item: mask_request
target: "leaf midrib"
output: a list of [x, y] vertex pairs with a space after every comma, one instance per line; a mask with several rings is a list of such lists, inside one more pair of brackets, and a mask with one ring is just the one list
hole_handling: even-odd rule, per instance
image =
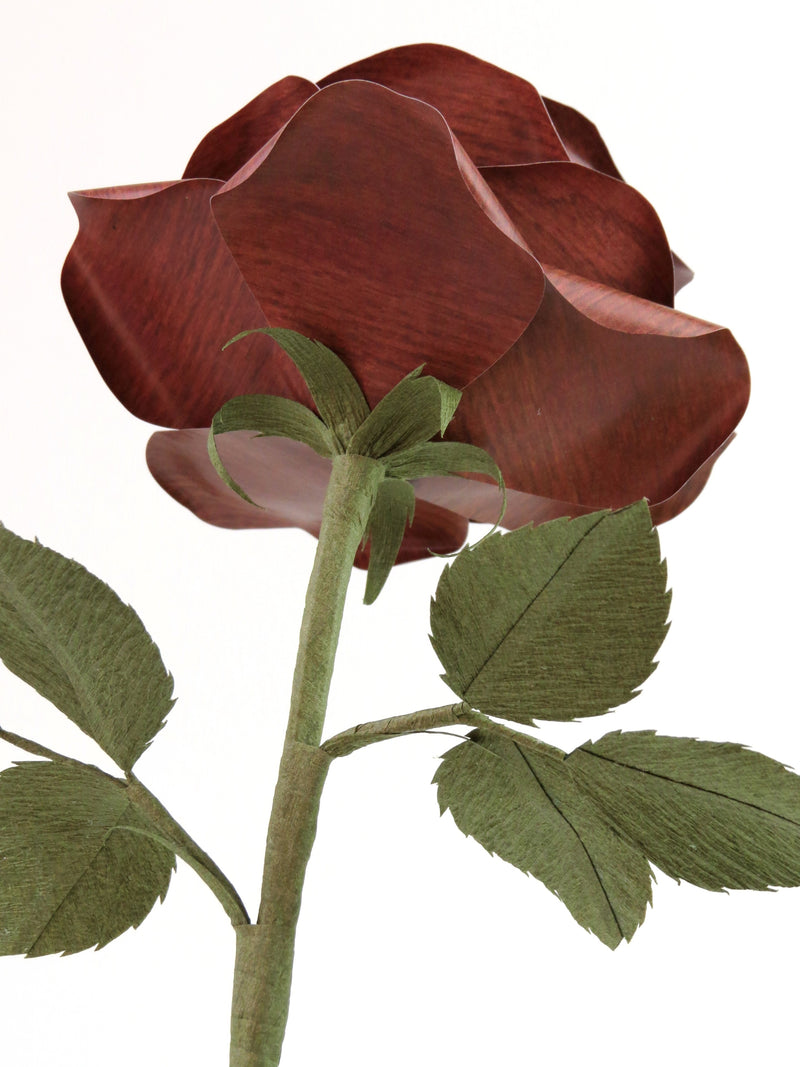
[[99, 845], [91, 859], [86, 863], [81, 871], [64, 894], [60, 902], [52, 911], [45, 924], [36, 936], [34, 941], [26, 951], [26, 955], [30, 955], [44, 936], [59, 912], [64, 906], [79, 884], [89, 873], [105, 847], [112, 832], [117, 829], [126, 812], [131, 806], [130, 802], [126, 800], [113, 824], [108, 827]]
[[[86, 718], [86, 725], [92, 729], [92, 735], [102, 733], [103, 719], [100, 707], [93, 698], [89, 690], [82, 681], [82, 674], [63, 642], [56, 640], [54, 633], [45, 623], [36, 609], [31, 605], [30, 600], [17, 584], [0, 570], [0, 589], [34, 635], [53, 657], [73, 691], [79, 707]], [[98, 744], [110, 755], [103, 741], [96, 737]]]
[[625, 935], [615, 909], [612, 903], [596, 865], [590, 852], [577, 829], [562, 810], [556, 805], [552, 797], [541, 781], [520, 745], [515, 740], [513, 744], [539, 787], [555, 811], [566, 824], [574, 835], [584, 852], [589, 862], [599, 887], [605, 899], [612, 917], [622, 940]]
[[468, 700], [471, 689], [486, 669], [491, 660], [495, 657], [514, 631], [541, 596], [555, 580], [578, 549], [593, 532], [610, 516], [603, 514], [579, 539], [564, 558], [553, 573], [522, 610], [515, 621], [504, 633], [497, 644], [473, 674], [468, 684], [464, 689], [463, 696]]
[[[761, 813], [786, 822], [790, 825], [800, 828], [800, 822], [773, 810], [761, 806], [752, 802], [739, 799], [722, 792], [692, 783], [683, 781], [658, 772], [643, 769], [595, 751], [579, 748], [577, 752], [606, 761], [623, 769], [666, 781], [673, 785], [679, 786], [719, 798], [734, 804], [750, 808]], [[571, 753], [565, 759], [575, 754]]]

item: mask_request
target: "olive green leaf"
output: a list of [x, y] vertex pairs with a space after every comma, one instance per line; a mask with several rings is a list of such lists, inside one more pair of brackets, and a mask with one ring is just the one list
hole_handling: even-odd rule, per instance
[[463, 550], [442, 574], [431, 609], [432, 643], [445, 669], [444, 681], [464, 700], [488, 714], [520, 722], [542, 719], [564, 720], [599, 715], [631, 699], [655, 667], [653, 659], [665, 635], [670, 595], [665, 591], [666, 570], [645, 502], [614, 512], [603, 511], [570, 520], [563, 519], [485, 538], [477, 546]]
[[387, 457], [387, 473], [399, 478], [412, 479], [423, 477], [454, 475], [465, 472], [483, 473], [494, 479], [501, 487], [504, 483], [499, 467], [488, 453], [479, 447], [460, 442], [428, 442], [414, 445]]
[[437, 433], [443, 434], [452, 418], [461, 397], [461, 392], [431, 376], [421, 376], [422, 366], [403, 378], [375, 407], [352, 438], [348, 447], [349, 452], [379, 459], [429, 440]]
[[651, 896], [651, 870], [641, 850], [612, 829], [576, 783], [565, 764], [563, 752], [518, 733], [514, 739], [478, 729], [471, 733], [468, 740], [445, 753], [433, 781], [437, 785], [440, 811], [450, 810], [457, 826], [491, 852], [540, 880], [565, 903], [575, 919], [612, 949], [632, 936], [644, 919]]
[[227, 471], [218, 453], [215, 439], [218, 434], [240, 430], [253, 431], [256, 436], [276, 436], [290, 438], [308, 445], [321, 456], [329, 458], [337, 454], [338, 448], [332, 433], [320, 418], [303, 405], [291, 400], [276, 396], [255, 394], [236, 397], [227, 402], [214, 416], [208, 438], [208, 452], [213, 466], [224, 482], [248, 503], [255, 504]]
[[501, 504], [496, 526], [502, 522], [506, 508], [506, 490], [501, 471], [489, 453], [479, 447], [464, 443], [440, 441], [416, 444], [387, 457], [387, 473], [392, 476], [410, 480], [424, 477], [462, 475], [466, 473], [478, 473], [487, 475], [496, 481], [501, 494]]
[[165, 896], [175, 862], [173, 853], [147, 837], [148, 823], [128, 802], [124, 785], [94, 769], [75, 763], [23, 762], [0, 774], [0, 953], [39, 956], [51, 953], [73, 953], [95, 946], [102, 947], [129, 928], [139, 926], [157, 900]]
[[772, 759], [738, 745], [660, 736], [651, 731], [626, 733], [614, 732], [574, 750], [565, 761], [582, 789], [594, 798], [609, 822], [641, 849], [648, 859], [672, 878], [682, 879], [709, 890], [756, 889], [800, 884], [800, 778]]
[[173, 680], [164, 667], [158, 650], [133, 609], [123, 603], [108, 586], [77, 563], [36, 542], [25, 540], [0, 525], [0, 655], [7, 667], [43, 695], [95, 741], [124, 770], [129, 771], [157, 733], [172, 705]]
[[380, 483], [370, 517], [365, 540], [369, 540], [370, 552], [364, 601], [367, 605], [374, 603], [383, 587], [396, 560], [406, 529], [413, 521], [415, 506], [415, 496], [413, 488], [408, 482], [388, 477]]
[[253, 333], [263, 333], [273, 338], [290, 358], [304, 379], [321, 418], [334, 436], [337, 453], [345, 452], [352, 436], [369, 415], [369, 406], [358, 383], [344, 362], [332, 351], [320, 342], [308, 338], [290, 329], [278, 328], [261, 328], [242, 332], [230, 340], [224, 348]]

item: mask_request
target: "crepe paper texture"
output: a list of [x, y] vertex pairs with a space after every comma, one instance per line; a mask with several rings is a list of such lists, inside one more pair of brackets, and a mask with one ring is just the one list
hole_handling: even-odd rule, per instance
[[38, 956], [50, 953], [71, 953], [95, 946], [100, 948], [129, 928], [138, 926], [167, 890], [175, 860], [174, 854], [148, 836], [149, 825], [127, 798], [125, 785], [95, 769], [72, 764], [38, 761], [18, 764], [0, 775], [0, 953]]
[[[131, 770], [172, 707], [172, 680], [138, 616], [82, 566], [0, 527], [0, 657], [94, 740], [124, 772], [117, 778], [0, 727], [0, 738], [38, 758], [0, 773], [0, 952], [35, 955], [100, 946], [140, 923], [166, 891], [177, 856], [213, 891], [236, 932], [230, 1059], [231, 1067], [278, 1067], [285, 1030], [301, 896], [330, 762], [376, 742], [413, 733], [471, 727], [443, 757], [434, 779], [440, 805], [466, 834], [556, 892], [578, 922], [611, 948], [632, 937], [651, 903], [652, 866], [711, 890], [800, 884], [800, 779], [776, 762], [736, 745], [615, 732], [568, 754], [506, 724], [598, 716], [631, 699], [655, 667], [671, 601], [654, 524], [676, 515], [698, 495], [746, 407], [750, 381], [743, 354], [728, 331], [673, 310], [674, 294], [692, 273], [671, 250], [654, 208], [622, 179], [594, 125], [566, 105], [542, 98], [527, 81], [455, 49], [429, 44], [391, 49], [313, 82], [291, 76], [273, 85], [202, 139], [180, 180], [71, 194], [81, 226], [61, 276], [67, 306], [104, 380], [133, 414], [167, 429], [151, 436], [146, 459], [158, 483], [200, 518], [230, 528], [297, 526], [319, 538], [303, 614], [284, 745], [267, 835], [260, 905], [252, 921], [231, 882]], [[352, 566], [368, 567], [365, 602], [374, 602], [396, 563], [459, 550], [472, 520], [503, 524], [444, 568], [431, 608], [431, 638], [457, 702], [353, 726], [323, 741], [324, 721]]]
[[[229, 439], [223, 465], [257, 508], [213, 477], [203, 431], [225, 402], [238, 395], [270, 394], [314, 408], [316, 401], [273, 331], [287, 329], [313, 338], [342, 357], [372, 407], [423, 362], [428, 375], [464, 393], [446, 440], [484, 448], [500, 468], [508, 486], [505, 527], [623, 506], [646, 497], [656, 523], [676, 515], [697, 496], [746, 407], [750, 385], [744, 355], [728, 331], [672, 309], [674, 293], [692, 274], [672, 252], [654, 207], [622, 180], [594, 124], [568, 106], [542, 97], [526, 80], [456, 49], [433, 43], [390, 49], [314, 81], [291, 76], [271, 86], [202, 139], [180, 180], [73, 193], [81, 229], [62, 271], [64, 297], [85, 343], [110, 388], [135, 416], [168, 428], [150, 438], [147, 464], [160, 485], [204, 520], [231, 528], [296, 526], [318, 536], [330, 461], [308, 440], [303, 446], [279, 437]], [[398, 562], [456, 551], [466, 538], [468, 520], [495, 522], [497, 495], [479, 474], [456, 479], [447, 470], [416, 484], [415, 522], [404, 531]], [[242, 339], [220, 358], [220, 351], [234, 334]], [[355, 562], [367, 566], [369, 548]]]
[[173, 681], [138, 616], [107, 585], [78, 564], [39, 544], [23, 539], [0, 525], [0, 657], [8, 668], [32, 686], [84, 731], [125, 771], [129, 771], [161, 727], [172, 706]]
[[406, 531], [415, 520], [416, 496], [408, 479], [444, 474], [482, 473], [496, 480], [502, 495], [498, 522], [505, 510], [505, 488], [502, 476], [493, 459], [477, 446], [430, 441], [431, 437], [444, 434], [460, 402], [460, 392], [417, 368], [401, 379], [372, 409], [344, 363], [328, 348], [291, 330], [260, 330], [279, 342], [307, 385], [320, 416], [292, 400], [265, 394], [231, 398], [213, 418], [206, 445], [212, 466], [224, 483], [246, 502], [260, 508], [231, 474], [216, 444], [221, 435], [248, 430], [260, 437], [289, 438], [332, 460], [342, 456], [358, 456], [375, 461], [382, 472], [359, 551], [369, 557], [365, 604], [374, 603], [402, 551]]
[[653, 659], [665, 635], [670, 596], [665, 590], [666, 570], [645, 502], [614, 512], [600, 512], [570, 520], [562, 519], [503, 535], [493, 534], [471, 549], [464, 549], [442, 574], [431, 607], [432, 644], [446, 670], [443, 679], [461, 698], [488, 714], [529, 724], [533, 719], [567, 720], [603, 714], [629, 700], [655, 667]]
[[444, 755], [435, 777], [441, 811], [450, 810], [458, 827], [489, 851], [542, 881], [562, 900], [576, 919], [611, 948], [633, 936], [650, 902], [650, 862], [670, 876], [710, 890], [753, 889], [800, 885], [800, 778], [772, 759], [736, 745], [657, 736], [654, 732], [613, 733], [568, 754], [490, 721]]

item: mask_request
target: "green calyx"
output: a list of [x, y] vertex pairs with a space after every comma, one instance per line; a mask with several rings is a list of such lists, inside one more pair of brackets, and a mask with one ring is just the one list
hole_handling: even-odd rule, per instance
[[216, 436], [243, 429], [259, 436], [282, 436], [304, 443], [323, 457], [332, 459], [339, 454], [358, 455], [378, 461], [385, 468], [385, 479], [378, 492], [365, 535], [370, 551], [365, 603], [375, 602], [398, 556], [405, 533], [413, 521], [415, 500], [411, 482], [416, 478], [479, 473], [495, 479], [504, 498], [498, 524], [505, 510], [505, 488], [499, 468], [487, 452], [473, 445], [432, 440], [436, 435], [443, 436], [455, 413], [461, 397], [460, 391], [433, 377], [422, 374], [422, 366], [407, 375], [371, 410], [355, 378], [342, 360], [324, 345], [289, 329], [263, 328], [239, 333], [225, 347], [254, 332], [266, 333], [283, 348], [305, 381], [319, 414], [287, 398], [264, 395], [239, 396], [227, 402], [214, 417], [208, 439], [208, 454], [215, 469], [226, 485], [248, 502], [258, 507], [227, 471], [217, 449]]

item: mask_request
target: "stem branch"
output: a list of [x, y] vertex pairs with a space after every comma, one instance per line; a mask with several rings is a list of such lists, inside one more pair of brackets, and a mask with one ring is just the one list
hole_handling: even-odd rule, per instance
[[334, 758], [348, 755], [363, 747], [398, 736], [413, 734], [451, 725], [462, 725], [485, 726], [486, 720], [480, 713], [471, 710], [468, 704], [460, 702], [427, 709], [408, 714], [396, 716], [357, 725], [330, 738], [323, 743], [322, 749]]

